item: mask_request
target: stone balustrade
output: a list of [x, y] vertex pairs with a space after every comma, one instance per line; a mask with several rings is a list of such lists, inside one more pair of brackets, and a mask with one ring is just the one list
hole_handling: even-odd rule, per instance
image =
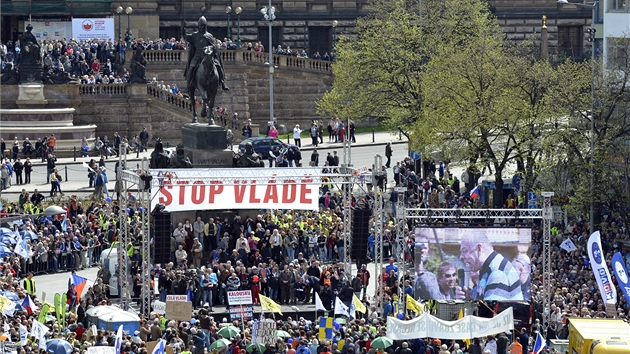
[[79, 84], [79, 95], [96, 95], [119, 96], [128, 96], [128, 85], [124, 84]]
[[193, 103], [189, 99], [184, 97], [178, 96], [168, 91], [163, 90], [156, 86], [151, 85], [147, 85], [147, 94], [148, 96], [169, 104], [178, 109], [180, 109], [186, 112], [192, 112]]
[[[274, 66], [281, 68], [289, 68], [315, 72], [332, 73], [332, 63], [329, 61], [280, 55], [273, 55]], [[269, 54], [245, 50], [221, 50], [220, 54], [225, 65], [242, 65], [251, 63], [256, 64], [264, 64], [269, 62]], [[188, 55], [187, 50], [146, 50], [142, 53], [149, 64], [175, 64], [185, 66], [188, 59]], [[127, 55], [133, 55], [133, 53], [127, 53]]]

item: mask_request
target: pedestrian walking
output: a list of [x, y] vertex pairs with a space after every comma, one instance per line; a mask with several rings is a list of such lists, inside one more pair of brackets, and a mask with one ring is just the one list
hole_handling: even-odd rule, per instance
[[388, 142], [385, 148], [385, 155], [387, 159], [386, 165], [386, 168], [390, 168], [391, 160], [391, 158], [393, 154], [391, 144], [392, 143]]
[[295, 128], [294, 126], [293, 135], [294, 141], [296, 146], [301, 147], [301, 139], [300, 135], [302, 131], [299, 124], [296, 124]]
[[13, 167], [16, 179], [16, 184], [19, 185], [23, 184], [23, 180], [22, 175], [24, 168], [24, 166], [20, 158], [17, 158], [17, 161], [14, 162]]
[[63, 195], [61, 188], [60, 181], [61, 177], [58, 173], [57, 169], [53, 169], [50, 174], [49, 177], [49, 181], [51, 185], [50, 196], [51, 197], [52, 197], [58, 192]]
[[24, 163], [25, 183], [26, 184], [30, 184], [31, 182], [31, 175], [33, 168], [32, 162], [30, 159], [30, 157], [27, 157]]

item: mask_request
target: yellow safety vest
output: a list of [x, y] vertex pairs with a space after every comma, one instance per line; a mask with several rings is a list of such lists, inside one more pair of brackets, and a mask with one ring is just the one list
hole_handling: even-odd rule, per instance
[[27, 292], [27, 293], [32, 295], [35, 294], [36, 289], [35, 286], [35, 281], [31, 279], [26, 278], [24, 281], [25, 288]]

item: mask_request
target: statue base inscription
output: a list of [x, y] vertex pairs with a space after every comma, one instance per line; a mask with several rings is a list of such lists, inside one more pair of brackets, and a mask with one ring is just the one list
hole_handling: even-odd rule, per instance
[[182, 130], [182, 141], [186, 155], [190, 160], [195, 168], [229, 168], [233, 167], [233, 151], [226, 149], [227, 143], [226, 130], [220, 126], [197, 123], [185, 124]]
[[18, 98], [16, 101], [17, 105], [21, 108], [43, 108], [47, 105], [48, 101], [44, 98], [44, 85], [40, 83], [27, 83], [25, 84], [19, 84], [19, 91]]

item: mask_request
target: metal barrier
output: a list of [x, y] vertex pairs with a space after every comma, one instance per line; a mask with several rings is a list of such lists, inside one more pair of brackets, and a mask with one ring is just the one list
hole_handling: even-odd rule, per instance
[[100, 256], [106, 245], [100, 245], [98, 246], [90, 247], [86, 250], [56, 253], [51, 258], [48, 253], [44, 256], [38, 255], [21, 260], [21, 268], [25, 274], [31, 272], [35, 275], [39, 275], [49, 273], [53, 273], [61, 271], [70, 271], [75, 269], [92, 267], [100, 265]]

